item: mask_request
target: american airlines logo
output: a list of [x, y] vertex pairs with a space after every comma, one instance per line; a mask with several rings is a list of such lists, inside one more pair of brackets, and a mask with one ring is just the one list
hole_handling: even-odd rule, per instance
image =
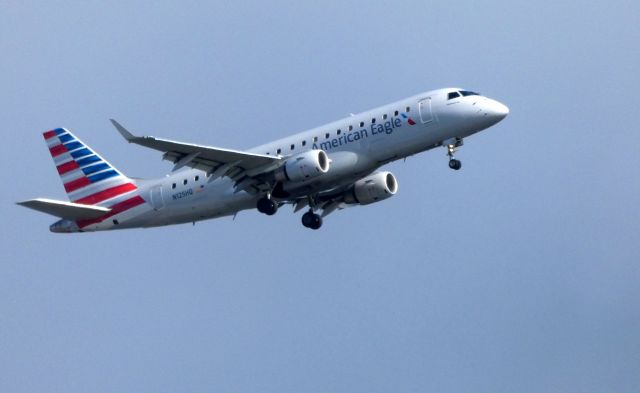
[[[394, 118], [383, 123], [371, 124], [369, 128], [361, 128], [363, 129], [353, 131], [327, 141], [313, 144], [313, 149], [319, 149], [327, 151], [328, 150], [364, 139], [374, 135], [383, 134], [389, 135], [393, 133], [396, 128], [402, 127], [402, 122], [400, 118]], [[405, 118], [410, 125], [414, 125], [417, 123], [411, 118], [402, 113], [402, 117]]]

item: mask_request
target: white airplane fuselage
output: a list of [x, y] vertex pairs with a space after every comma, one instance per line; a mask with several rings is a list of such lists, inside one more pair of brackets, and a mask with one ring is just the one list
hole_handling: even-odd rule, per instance
[[[287, 197], [273, 196], [274, 200], [283, 203], [310, 195], [348, 187], [358, 180], [372, 173], [385, 164], [440, 146], [455, 147], [462, 139], [496, 124], [508, 114], [508, 108], [495, 100], [454, 88], [446, 88], [427, 92], [344, 118], [334, 122], [250, 149], [250, 153], [280, 157], [292, 156], [314, 149], [324, 150], [330, 160], [330, 169], [320, 176], [297, 182], [284, 182], [281, 194]], [[243, 210], [254, 209], [262, 194], [253, 194], [237, 188], [234, 180], [223, 176], [210, 181], [210, 173], [197, 169], [180, 169], [160, 179], [147, 180], [133, 179], [139, 196], [146, 202], [101, 221], [78, 229], [73, 222], [64, 219], [52, 225], [51, 230], [55, 232], [93, 231], [142, 227], [150, 227], [191, 222], [231, 215]], [[463, 97], [462, 92], [470, 94]]]

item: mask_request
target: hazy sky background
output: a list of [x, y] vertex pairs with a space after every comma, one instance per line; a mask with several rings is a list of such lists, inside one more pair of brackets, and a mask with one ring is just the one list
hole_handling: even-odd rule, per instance
[[[640, 85], [640, 5], [637, 1], [329, 2], [229, 2], [218, 4], [191, 2], [40, 2], [0, 1], [0, 119], [4, 127], [1, 258], [0, 265], [0, 391], [5, 392], [569, 392], [640, 392], [640, 131], [637, 120]], [[126, 144], [107, 120], [113, 116], [134, 132], [229, 148], [247, 148], [426, 90], [453, 85], [475, 90], [508, 104], [512, 113], [501, 124], [468, 139], [459, 154], [464, 169], [451, 172], [443, 148], [387, 166], [399, 179], [399, 194], [384, 202], [332, 214], [319, 232], [305, 229], [287, 207], [271, 218], [249, 210], [236, 217], [166, 228], [71, 235], [50, 234], [48, 227], [55, 218], [13, 205], [15, 201], [36, 197], [67, 198], [40, 134], [53, 127], [67, 127], [126, 174], [139, 177], [161, 177], [172, 168], [157, 152]]]

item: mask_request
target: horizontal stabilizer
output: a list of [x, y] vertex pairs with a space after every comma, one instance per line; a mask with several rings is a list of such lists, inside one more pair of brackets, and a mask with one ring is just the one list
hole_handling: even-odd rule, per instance
[[61, 218], [75, 221], [82, 220], [94, 219], [102, 216], [109, 212], [111, 209], [103, 207], [75, 203], [55, 200], [42, 198], [27, 200], [28, 201], [17, 202], [17, 204], [23, 206]]

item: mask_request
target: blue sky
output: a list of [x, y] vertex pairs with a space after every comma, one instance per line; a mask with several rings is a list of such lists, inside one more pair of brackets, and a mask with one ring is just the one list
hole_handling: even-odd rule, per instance
[[[640, 142], [636, 117], [640, 35], [638, 2], [624, 1], [586, 4], [582, 2], [323, 2], [237, 2], [233, 4], [133, 2], [88, 3], [7, 1], [0, 12], [0, 104], [5, 140], [3, 182], [0, 278], [0, 392], [104, 392], [125, 391], [398, 392], [637, 392], [640, 387], [640, 186], [638, 180]], [[52, 218], [14, 205], [16, 201], [38, 196], [66, 198], [40, 133], [50, 128], [66, 126], [128, 176], [161, 177], [172, 168], [158, 153], [125, 143], [106, 119], [114, 117], [134, 132], [241, 150], [423, 91], [458, 85], [506, 102], [512, 113], [500, 124], [467, 140], [458, 155], [464, 166], [460, 172], [449, 171], [444, 150], [435, 150], [386, 167], [399, 179], [399, 194], [385, 202], [332, 214], [320, 231], [307, 231], [287, 208], [270, 218], [249, 210], [236, 217], [166, 228], [64, 236], [47, 231]]]

